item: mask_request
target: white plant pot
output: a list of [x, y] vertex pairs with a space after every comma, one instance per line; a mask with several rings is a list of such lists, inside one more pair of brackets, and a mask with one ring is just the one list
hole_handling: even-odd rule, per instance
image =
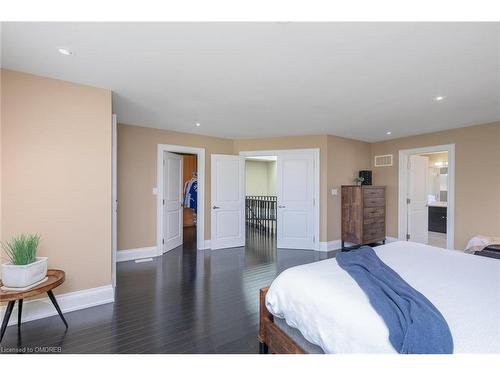
[[6, 263], [1, 265], [1, 276], [3, 285], [12, 288], [24, 288], [40, 281], [46, 277], [47, 271], [47, 257], [36, 257], [36, 261], [26, 265], [14, 265], [11, 263]]

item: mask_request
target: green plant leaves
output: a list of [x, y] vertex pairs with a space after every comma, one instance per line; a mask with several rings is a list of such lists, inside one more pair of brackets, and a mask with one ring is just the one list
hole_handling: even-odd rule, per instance
[[40, 234], [21, 234], [21, 235], [13, 237], [8, 241], [2, 243], [2, 247], [6, 253], [13, 265], [26, 265], [32, 263], [36, 261], [36, 253], [40, 239]]

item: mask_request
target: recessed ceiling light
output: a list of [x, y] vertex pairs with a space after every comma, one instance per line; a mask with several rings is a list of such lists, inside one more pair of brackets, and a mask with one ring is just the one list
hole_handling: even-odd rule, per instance
[[391, 131], [387, 131], [386, 133], [387, 135], [391, 135], [393, 133]]
[[443, 96], [438, 96], [433, 100], [437, 101], [441, 101], [445, 99], [445, 97]]
[[63, 55], [69, 56], [73, 55], [73, 52], [65, 48], [58, 48], [59, 53]]
[[201, 124], [200, 123], [196, 123], [196, 127], [200, 127]]

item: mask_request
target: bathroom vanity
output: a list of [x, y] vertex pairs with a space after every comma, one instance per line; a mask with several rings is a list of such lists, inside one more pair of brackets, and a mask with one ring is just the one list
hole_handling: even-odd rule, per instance
[[428, 230], [433, 232], [446, 233], [447, 225], [447, 202], [433, 202], [428, 204]]

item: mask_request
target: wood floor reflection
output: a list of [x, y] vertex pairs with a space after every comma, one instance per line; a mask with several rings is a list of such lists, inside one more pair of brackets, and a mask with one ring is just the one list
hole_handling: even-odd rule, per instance
[[247, 247], [229, 249], [197, 251], [194, 227], [185, 230], [185, 244], [150, 262], [141, 263], [127, 262], [118, 263], [116, 297], [115, 303], [94, 307], [65, 314], [70, 327], [66, 333], [58, 316], [23, 323], [20, 336], [15, 325], [9, 327], [1, 344], [4, 349], [16, 347], [60, 347], [63, 353], [258, 353], [257, 333], [258, 327], [258, 291], [260, 287], [268, 286], [278, 274], [289, 267], [333, 257], [334, 253], [326, 253], [304, 250], [276, 249], [275, 238], [247, 228]]

